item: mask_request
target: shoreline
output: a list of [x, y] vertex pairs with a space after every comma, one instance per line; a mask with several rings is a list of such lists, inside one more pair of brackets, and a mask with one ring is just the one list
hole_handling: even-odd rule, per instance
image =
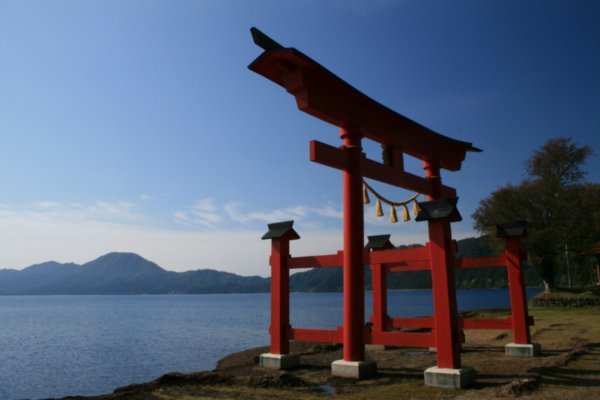
[[[212, 295], [259, 295], [270, 294], [269, 290], [264, 292], [213, 292], [191, 293], [105, 293], [78, 293], [80, 294], [68, 293], [30, 294], [4, 294], [0, 293], [0, 297], [42, 297], [61, 296], [65, 297], [86, 296], [181, 296]], [[290, 291], [291, 294], [342, 294], [344, 291]], [[485, 290], [508, 290], [508, 287], [478, 287], [474, 288], [457, 288], [456, 291]], [[387, 292], [408, 292], [431, 291], [431, 288], [426, 288], [422, 289], [388, 289]], [[527, 286], [526, 289], [544, 289], [540, 286]], [[372, 289], [365, 289], [365, 293], [371, 293]]]

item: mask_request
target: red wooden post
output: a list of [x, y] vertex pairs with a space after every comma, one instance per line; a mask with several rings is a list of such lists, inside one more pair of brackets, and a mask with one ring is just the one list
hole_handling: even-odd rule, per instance
[[298, 356], [289, 354], [289, 337], [290, 333], [289, 312], [289, 241], [299, 239], [299, 235], [292, 229], [293, 221], [286, 221], [277, 223], [268, 224], [269, 230], [261, 239], [272, 239], [270, 260], [271, 270], [271, 318], [269, 330], [271, 338], [270, 353], [261, 355], [260, 360], [261, 366], [276, 369], [282, 369], [294, 367], [300, 362]]
[[[437, 353], [437, 367], [455, 369], [460, 367], [460, 340], [456, 299], [453, 250], [450, 222], [450, 215], [444, 218], [434, 218], [428, 220], [429, 239], [430, 243], [432, 285]], [[439, 165], [429, 162], [425, 162], [426, 178], [432, 183], [432, 193], [429, 199], [438, 200], [441, 192], [441, 182]]]
[[510, 307], [512, 311], [512, 319], [513, 337], [514, 343], [518, 345], [531, 344], [531, 336], [529, 330], [529, 316], [527, 310], [527, 295], [525, 292], [525, 278], [523, 274], [523, 263], [521, 257], [521, 238], [527, 236], [525, 221], [520, 221], [511, 223], [497, 225], [498, 231], [497, 236], [504, 239], [504, 257], [506, 261], [506, 268], [508, 275], [508, 287], [510, 295]]
[[512, 315], [514, 343], [519, 344], [530, 344], [531, 342], [528, 320], [528, 314], [524, 279], [520, 248], [520, 237], [507, 237], [505, 240], [505, 253], [508, 278], [508, 282]]
[[355, 129], [341, 129], [340, 135], [342, 139], [348, 162], [347, 167], [342, 171], [343, 179], [343, 216], [344, 224], [343, 282], [344, 326], [343, 337], [344, 341], [343, 354], [343, 361], [364, 361], [364, 342], [363, 338], [364, 318], [364, 280], [363, 253], [364, 231], [361, 164], [362, 152], [361, 143], [362, 135]]
[[372, 278], [372, 311], [373, 317], [372, 322], [374, 331], [380, 332], [387, 329], [387, 272], [383, 264], [371, 264]]
[[538, 344], [532, 344], [529, 327], [530, 323], [530, 318], [528, 314], [526, 293], [520, 244], [520, 239], [527, 236], [525, 220], [516, 222], [497, 225], [497, 237], [505, 239], [505, 249], [504, 256], [507, 269], [509, 291], [511, 304], [512, 316], [513, 343], [508, 344], [505, 348], [506, 354], [512, 356], [526, 357], [539, 355], [540, 347]]
[[453, 255], [451, 251], [451, 237], [450, 224], [448, 220], [433, 220], [428, 222], [432, 270], [432, 284], [435, 326], [437, 349], [437, 367], [442, 368], [460, 368], [460, 344], [455, 289], [455, 281], [453, 265]]
[[[383, 263], [375, 262], [370, 265], [372, 276], [372, 317], [373, 331], [381, 332], [387, 329], [388, 322], [387, 305], [387, 268]], [[387, 249], [395, 248], [390, 241], [390, 234], [386, 235], [380, 235], [368, 236], [368, 241], [366, 248], [373, 252], [378, 252]]]
[[271, 339], [270, 352], [273, 354], [289, 354], [289, 340], [288, 335], [289, 325], [289, 271], [287, 263], [289, 256], [289, 238], [285, 237], [272, 240], [271, 261], [271, 320], [270, 329]]

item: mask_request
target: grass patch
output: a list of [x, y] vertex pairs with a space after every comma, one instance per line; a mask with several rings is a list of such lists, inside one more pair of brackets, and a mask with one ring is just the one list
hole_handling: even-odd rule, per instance
[[587, 307], [583, 308], [531, 308], [529, 313], [535, 317], [535, 325], [532, 329], [532, 341], [540, 343], [543, 347], [550, 348], [564, 348], [575, 347], [579, 344], [585, 342], [600, 342], [600, 307]]

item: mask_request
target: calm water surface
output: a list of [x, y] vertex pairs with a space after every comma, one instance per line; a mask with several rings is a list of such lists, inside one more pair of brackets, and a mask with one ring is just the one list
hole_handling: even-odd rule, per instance
[[[110, 392], [118, 386], [150, 380], [170, 371], [188, 372], [213, 369], [218, 359], [230, 353], [244, 349], [268, 344], [269, 294], [229, 294], [231, 295], [98, 296], [0, 296], [0, 347], [2, 354], [0, 365], [0, 399], [34, 399], [72, 395], [90, 395]], [[291, 318], [293, 326], [331, 328], [342, 325], [342, 293], [296, 293], [291, 295]], [[419, 316], [432, 314], [432, 300], [430, 291], [389, 292], [388, 300], [391, 316]], [[507, 307], [509, 302], [507, 289], [492, 290], [463, 290], [458, 292], [458, 305], [460, 310]], [[366, 309], [371, 310], [370, 293], [366, 293]], [[535, 295], [541, 289], [528, 289], [528, 297]]]

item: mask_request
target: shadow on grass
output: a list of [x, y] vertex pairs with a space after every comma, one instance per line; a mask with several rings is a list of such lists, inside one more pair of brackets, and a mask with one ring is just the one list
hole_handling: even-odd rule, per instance
[[[556, 385], [570, 387], [600, 387], [600, 364], [598, 360], [600, 360], [600, 343], [590, 343], [584, 346], [584, 351], [576, 354], [572, 358], [567, 360], [564, 366], [554, 366], [534, 368], [531, 372], [539, 374], [542, 378], [544, 385]], [[576, 362], [578, 367], [569, 368], [569, 365]]]

